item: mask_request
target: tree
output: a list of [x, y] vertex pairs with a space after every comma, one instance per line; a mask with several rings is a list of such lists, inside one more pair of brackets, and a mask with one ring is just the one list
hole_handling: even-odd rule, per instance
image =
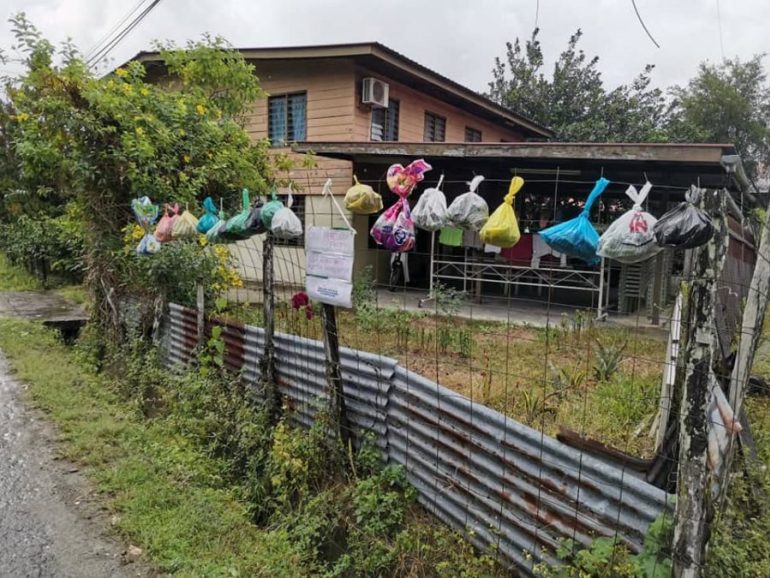
[[134, 61], [103, 77], [95, 77], [72, 45], [65, 45], [58, 53], [21, 14], [10, 21], [26, 72], [6, 86], [11, 123], [6, 123], [12, 145], [9, 157], [17, 184], [31, 196], [47, 195], [61, 203], [76, 203], [84, 219], [87, 275], [86, 280], [92, 290], [96, 313], [116, 326], [115, 297], [134, 281], [121, 264], [124, 244], [122, 230], [131, 221], [130, 200], [147, 194], [156, 202], [196, 203], [209, 194], [225, 200], [225, 206], [236, 207], [243, 187], [266, 194], [272, 175], [265, 142], [253, 143], [239, 122], [253, 102], [264, 95], [250, 65], [220, 39], [207, 38], [182, 50], [166, 45], [160, 54], [170, 82], [152, 83], [145, 80], [145, 67]]
[[685, 86], [676, 86], [671, 89], [672, 100], [668, 118], [668, 130], [672, 139], [681, 142], [713, 142], [734, 144], [744, 163], [745, 168], [750, 175], [756, 174], [758, 167], [770, 165], [770, 89], [762, 62], [764, 55], [757, 55], [744, 63], [738, 59], [726, 60], [720, 64], [701, 63], [695, 77]]
[[622, 85], [609, 92], [605, 87], [598, 67], [599, 57], [589, 58], [578, 46], [583, 33], [579, 30], [571, 36], [567, 48], [556, 61], [551, 78], [543, 74], [544, 59], [541, 44], [538, 38], [539, 30], [535, 29], [530, 39], [522, 46], [518, 37], [514, 43], [508, 43], [505, 62], [497, 57], [493, 71], [493, 81], [489, 83], [489, 95], [493, 100], [554, 130], [559, 140], [594, 142], [631, 142], [664, 140], [665, 100], [661, 90], [650, 87], [653, 66], [648, 65], [630, 85]]

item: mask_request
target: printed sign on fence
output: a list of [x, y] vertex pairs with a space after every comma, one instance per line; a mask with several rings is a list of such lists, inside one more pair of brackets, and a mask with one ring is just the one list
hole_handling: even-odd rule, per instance
[[309, 297], [320, 302], [343, 307], [352, 307], [352, 274], [354, 254], [354, 232], [346, 229], [334, 229], [326, 227], [310, 227], [307, 232], [306, 239], [306, 290]]

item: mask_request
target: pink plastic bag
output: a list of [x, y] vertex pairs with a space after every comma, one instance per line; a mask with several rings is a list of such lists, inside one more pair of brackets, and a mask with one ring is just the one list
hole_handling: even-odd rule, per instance
[[405, 252], [411, 250], [415, 243], [415, 230], [409, 205], [405, 198], [401, 198], [383, 213], [379, 217], [371, 229], [370, 234], [377, 243], [392, 252]]
[[405, 167], [400, 164], [395, 164], [390, 166], [387, 172], [386, 181], [391, 191], [402, 198], [410, 195], [415, 186], [424, 179], [424, 173], [431, 170], [432, 167], [422, 159], [417, 159]]
[[174, 225], [180, 213], [180, 209], [177, 203], [173, 205], [166, 204], [164, 208], [164, 215], [159, 221], [154, 234], [155, 238], [162, 243], [171, 241], [173, 237], [173, 231]]

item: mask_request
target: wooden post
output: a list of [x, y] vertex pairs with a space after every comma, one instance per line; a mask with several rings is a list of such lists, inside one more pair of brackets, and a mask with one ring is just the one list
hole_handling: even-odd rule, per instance
[[323, 304], [322, 309], [324, 336], [324, 344], [326, 363], [326, 375], [329, 388], [329, 406], [332, 422], [337, 433], [344, 446], [347, 446], [350, 440], [350, 429], [346, 414], [339, 349], [338, 331], [334, 306], [329, 304]]
[[713, 510], [710, 495], [711, 478], [707, 463], [710, 391], [716, 380], [713, 370], [713, 363], [720, 350], [715, 323], [715, 306], [717, 302], [717, 286], [729, 238], [725, 213], [725, 191], [709, 191], [704, 194], [703, 207], [712, 218], [715, 229], [714, 239], [696, 251], [687, 304], [687, 313], [683, 316], [686, 345], [684, 349], [685, 372], [680, 410], [679, 437], [678, 496], [676, 508], [673, 554], [674, 576], [678, 578], [698, 578], [703, 576], [708, 529]]
[[204, 344], [205, 336], [205, 298], [204, 287], [201, 282], [196, 282], [196, 289], [197, 331], [198, 342], [199, 346]]
[[263, 243], [263, 252], [262, 256], [263, 262], [262, 280], [263, 288], [263, 312], [265, 347], [261, 365], [261, 373], [269, 415], [277, 422], [281, 412], [281, 401], [276, 377], [275, 366], [274, 332], [275, 332], [274, 311], [275, 288], [274, 283], [274, 262], [273, 257], [274, 241], [272, 233], [268, 231], [265, 236]]

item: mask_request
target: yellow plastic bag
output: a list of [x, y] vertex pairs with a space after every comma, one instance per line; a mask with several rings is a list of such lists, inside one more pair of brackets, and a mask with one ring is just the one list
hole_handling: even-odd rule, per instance
[[189, 210], [185, 210], [175, 221], [172, 228], [172, 239], [187, 239], [196, 238], [198, 234], [197, 230], [198, 220]]
[[355, 184], [348, 189], [344, 198], [346, 209], [355, 214], [361, 214], [365, 215], [377, 213], [383, 208], [382, 197], [374, 191], [371, 186], [359, 183], [358, 178], [354, 175]]
[[508, 193], [504, 198], [504, 202], [494, 211], [480, 231], [480, 238], [484, 243], [504, 248], [509, 248], [515, 245], [521, 237], [513, 206], [514, 197], [524, 184], [524, 180], [520, 177], [514, 177], [511, 182]]

